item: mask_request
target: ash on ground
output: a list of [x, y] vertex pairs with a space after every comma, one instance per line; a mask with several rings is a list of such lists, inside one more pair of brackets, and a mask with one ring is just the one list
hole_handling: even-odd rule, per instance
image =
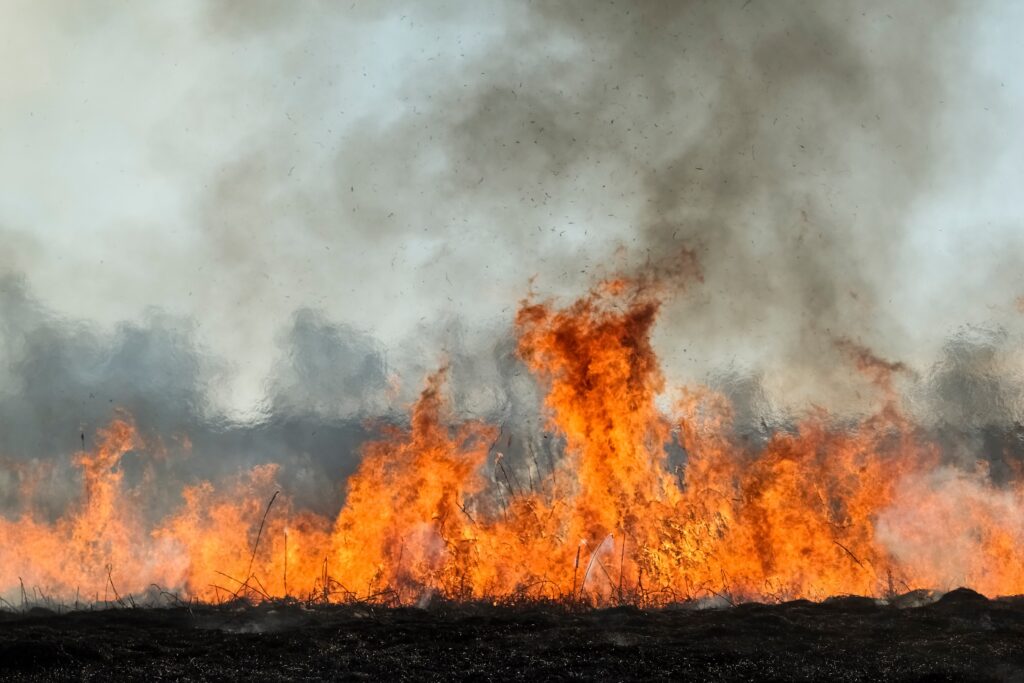
[[0, 613], [0, 678], [23, 680], [288, 680], [319, 679], [424, 680], [717, 680], [1024, 680], [1024, 598], [988, 599], [964, 588], [937, 598], [920, 592], [887, 601], [856, 597], [835, 598], [819, 603], [804, 601], [697, 609], [686, 605], [655, 610], [628, 608], [573, 610], [560, 605], [489, 606], [434, 603], [427, 609], [390, 608], [362, 605], [308, 608], [300, 604], [250, 605], [92, 610], [58, 614], [44, 609]]

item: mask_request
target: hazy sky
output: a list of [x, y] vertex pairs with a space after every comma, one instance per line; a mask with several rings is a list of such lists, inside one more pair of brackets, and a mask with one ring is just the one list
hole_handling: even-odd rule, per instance
[[[642, 67], [602, 83], [603, 42], [573, 32], [577, 21], [534, 17], [538, 9], [525, 3], [475, 3], [65, 2], [6, 0], [0, 14], [0, 271], [23, 274], [33, 295], [58, 314], [106, 327], [145, 316], [152, 307], [192, 320], [198, 342], [234, 366], [219, 398], [241, 408], [256, 401], [294, 311], [307, 306], [375, 336], [397, 357], [422, 354], [421, 364], [432, 366], [453, 320], [471, 340], [506, 328], [534, 273], [541, 293], [581, 292], [602, 262], [614, 267], [616, 246], [625, 246], [629, 264], [644, 260], [630, 251], [643, 222], [650, 222], [652, 173], [630, 173], [629, 144], [638, 159], [659, 154], [624, 134], [602, 150], [603, 133], [582, 139], [569, 121], [564, 142], [515, 109], [520, 87], [555, 124], [582, 115], [572, 105], [606, 86], [608, 103], [595, 118], [618, 131], [651, 112], [640, 101], [673, 86], [650, 84]], [[884, 107], [857, 115], [879, 121], [930, 111], [928, 120], [902, 122], [908, 135], [927, 127], [929, 138], [910, 143], [929, 169], [902, 185], [885, 174], [916, 174], [887, 163], [902, 134], [869, 139], [880, 146], [830, 150], [848, 141], [849, 129], [821, 127], [817, 160], [794, 171], [794, 194], [814, 194], [814, 210], [795, 203], [791, 213], [849, 236], [853, 261], [886, 251], [883, 265], [860, 268], [872, 296], [851, 292], [836, 320], [857, 322], [835, 333], [855, 336], [884, 355], [924, 363], [963, 324], [1020, 325], [1015, 299], [1024, 293], [1021, 190], [1024, 186], [1024, 47], [1019, 39], [1024, 6], [1008, 2], [975, 3], [944, 23], [942, 40], [921, 50], [940, 86], [901, 112], [901, 89], [914, 90], [921, 65], [889, 64], [890, 50], [910, 57], [941, 2], [868, 6], [821, 23], [840, 33], [846, 24], [871, 81], [885, 89]], [[780, 325], [761, 298], [754, 301], [766, 320], [737, 307], [749, 330], [708, 311], [731, 305], [728, 250], [713, 238], [707, 281], [659, 332], [658, 344], [674, 376], [689, 380], [730, 362], [771, 372]], [[722, 78], [748, 78], [749, 66], [721, 77], [713, 65], [728, 62], [746, 35], [786, 34], [787, 21], [772, 13], [800, 13], [801, 3], [721, 2], [724, 42], [683, 34], [669, 51], [697, 55], [672, 68], [672, 83], [695, 83], [659, 105], [647, 132], [673, 122], [679, 148], [721, 114], [707, 104]], [[760, 224], [779, 215], [752, 204], [744, 219], [753, 245]], [[876, 224], [883, 203], [900, 202], [898, 229]], [[784, 111], [794, 130], [819, 107]], [[502, 156], [506, 147], [531, 144], [539, 151]], [[693, 173], [719, 161], [697, 154]], [[700, 318], [688, 339], [686, 317]], [[770, 261], [774, 242], [766, 238], [763, 254]], [[782, 278], [775, 297], [791, 296]], [[498, 94], [486, 105], [484, 83]], [[723, 55], [700, 56], [719, 44]]]

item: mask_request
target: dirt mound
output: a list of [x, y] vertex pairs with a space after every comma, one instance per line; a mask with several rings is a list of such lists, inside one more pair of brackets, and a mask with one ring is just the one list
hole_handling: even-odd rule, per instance
[[937, 601], [936, 605], [947, 606], [978, 605], [990, 603], [988, 598], [968, 588], [961, 587], [946, 593]]

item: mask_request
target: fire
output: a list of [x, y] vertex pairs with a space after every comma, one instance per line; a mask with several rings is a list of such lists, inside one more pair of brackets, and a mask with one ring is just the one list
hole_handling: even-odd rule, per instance
[[413, 412], [409, 434], [396, 432], [387, 440], [368, 445], [360, 469], [349, 481], [345, 505], [335, 522], [332, 540], [334, 575], [343, 594], [376, 596], [392, 590], [401, 599], [409, 589], [416, 593], [432, 589], [456, 596], [467, 596], [466, 570], [473, 544], [472, 518], [465, 508], [465, 497], [482, 490], [484, 483], [478, 472], [485, 459], [494, 430], [484, 425], [466, 424], [450, 431], [441, 420], [443, 372], [431, 377]]
[[[116, 566], [117, 576], [136, 576], [170, 585], [180, 583], [188, 560], [164, 544], [151, 542], [142, 522], [142, 505], [139, 497], [125, 490], [119, 464], [124, 455], [140, 444], [135, 431], [127, 421], [119, 418], [99, 434], [99, 443], [93, 453], [79, 452], [72, 460], [82, 473], [82, 498], [56, 521], [47, 521], [31, 508], [15, 519], [0, 518], [0, 545], [3, 549], [3, 560], [0, 564], [0, 583], [6, 597], [20, 592], [37, 597], [79, 601], [120, 600], [120, 590], [141, 592], [145, 584], [119, 585], [113, 573]], [[29, 476], [20, 493], [31, 501], [37, 481]]]
[[[963, 584], [992, 595], [1024, 593], [1024, 483], [995, 484], [981, 465], [969, 470], [944, 465], [938, 446], [901, 411], [892, 378], [907, 368], [878, 358], [854, 342], [839, 339], [837, 346], [877, 389], [881, 408], [857, 423], [817, 410], [754, 446], [735, 437], [728, 400], [704, 387], [669, 393], [650, 339], [660, 306], [660, 288], [647, 281], [608, 280], [568, 307], [528, 299], [517, 314], [518, 355], [544, 389], [548, 432], [564, 442], [564, 457], [543, 468], [535, 459], [523, 477], [501, 452], [501, 431], [480, 421], [459, 422], [447, 409], [443, 369], [429, 378], [405, 428], [392, 427], [364, 448], [360, 468], [345, 484], [343, 506], [333, 519], [297, 508], [277, 483], [278, 467], [266, 464], [222, 483], [196, 482], [182, 490], [180, 507], [159, 519], [149, 519], [145, 487], [159, 485], [151, 477], [130, 488], [125, 482], [121, 461], [147, 449], [128, 417], [120, 416], [101, 432], [96, 448], [72, 459], [81, 476], [81, 496], [54, 520], [32, 505], [40, 480], [27, 468], [10, 471], [19, 486], [20, 512], [0, 518], [0, 595], [6, 600], [129, 601], [155, 591], [184, 600], [268, 599], [286, 597], [327, 602], [365, 600], [409, 605], [435, 594], [457, 600], [557, 599], [583, 603], [656, 605], [684, 599], [780, 600], [852, 593], [879, 596], [915, 588], [946, 589]], [[668, 455], [672, 443], [685, 451], [685, 465], [673, 470]], [[659, 408], [658, 398], [673, 396], [673, 415]]]

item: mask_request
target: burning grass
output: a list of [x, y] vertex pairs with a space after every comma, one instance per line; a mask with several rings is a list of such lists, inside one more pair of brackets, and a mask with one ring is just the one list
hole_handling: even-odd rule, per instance
[[[127, 487], [119, 464], [125, 453], [146, 448], [125, 415], [102, 431], [97, 448], [74, 457], [82, 476], [82, 499], [54, 521], [25, 506], [20, 516], [0, 518], [0, 593], [10, 606], [33, 599], [125, 605], [156, 593], [188, 605], [288, 599], [311, 605], [359, 602], [391, 606], [424, 604], [430, 600], [513, 604], [553, 602], [572, 606], [649, 608], [710, 599], [736, 605], [751, 600], [774, 602], [852, 594], [884, 597], [915, 589], [946, 589], [965, 584], [991, 596], [1024, 593], [1024, 482], [995, 484], [981, 465], [968, 468], [945, 465], [938, 446], [901, 411], [892, 376], [905, 370], [848, 341], [838, 344], [879, 395], [880, 410], [853, 424], [818, 410], [753, 446], [736, 437], [729, 402], [706, 388], [668, 393], [649, 337], [661, 303], [657, 282], [612, 280], [566, 308], [527, 299], [517, 314], [519, 356], [546, 392], [547, 430], [564, 442], [564, 453], [542, 466], [536, 454], [517, 471], [501, 452], [503, 431], [481, 421], [457, 421], [447, 413], [443, 370], [430, 377], [406, 428], [391, 428], [364, 448], [360, 469], [346, 482], [345, 503], [334, 518], [299, 509], [278, 486], [276, 465], [258, 466], [227, 483], [198, 482], [183, 489], [179, 508], [148, 524], [147, 491], [161, 483], [144, 477], [139, 487]], [[671, 471], [666, 445], [675, 440], [685, 452], [685, 467]], [[656, 407], [657, 396], [675, 396], [674, 417]], [[34, 478], [23, 478], [22, 499], [32, 501]]]

